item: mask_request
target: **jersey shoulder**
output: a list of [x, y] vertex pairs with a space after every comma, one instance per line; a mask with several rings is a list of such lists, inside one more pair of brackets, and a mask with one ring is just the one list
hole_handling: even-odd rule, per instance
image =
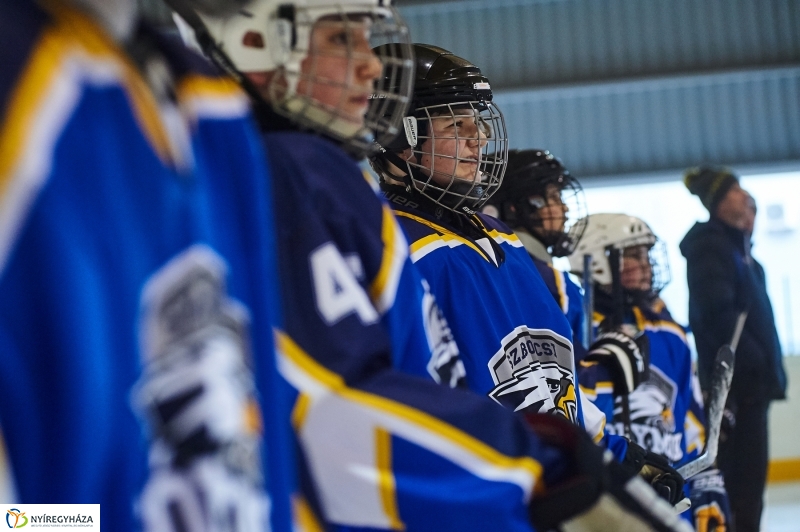
[[269, 163], [279, 177], [284, 188], [292, 188], [295, 194], [306, 195], [317, 207], [335, 211], [340, 210], [345, 206], [358, 205], [367, 210], [381, 206], [382, 202], [378, 199], [370, 184], [371, 179], [359, 165], [340, 148], [330, 141], [313, 134], [297, 131], [280, 131], [263, 134]]
[[481, 213], [476, 213], [476, 216], [486, 230], [487, 234], [499, 244], [507, 247], [516, 248], [527, 255], [523, 244], [513, 230], [500, 220], [491, 216]]
[[686, 332], [672, 317], [662, 300], [659, 299], [649, 308], [634, 307], [633, 311], [637, 322], [637, 327], [642, 330], [646, 330], [652, 333], [660, 333], [667, 334], [684, 344], [688, 345], [688, 341], [686, 336]]
[[458, 234], [454, 229], [444, 224], [435, 218], [420, 210], [409, 206], [401, 206], [390, 202], [390, 206], [394, 212], [396, 217], [406, 234], [410, 245], [428, 239], [442, 238], [446, 236], [457, 236]]

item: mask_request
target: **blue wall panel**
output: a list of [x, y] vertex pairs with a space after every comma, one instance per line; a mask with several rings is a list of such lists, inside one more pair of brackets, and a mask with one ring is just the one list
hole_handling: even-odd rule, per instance
[[481, 66], [497, 86], [510, 87], [556, 84], [577, 81], [634, 77], [652, 74], [700, 72], [713, 69], [800, 63], [800, 1], [792, 0], [476, 0], [400, 6], [415, 41], [435, 44], [449, 49]]
[[507, 119], [511, 148], [547, 148], [562, 158], [574, 173], [585, 176], [648, 171], [683, 167], [703, 162], [727, 163], [769, 162], [800, 159], [800, 66], [654, 79], [496, 92], [496, 100]]

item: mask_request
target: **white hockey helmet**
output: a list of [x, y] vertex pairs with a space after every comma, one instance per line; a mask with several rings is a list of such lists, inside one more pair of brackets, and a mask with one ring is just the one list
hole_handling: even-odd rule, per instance
[[[401, 118], [405, 113], [411, 96], [413, 67], [408, 29], [388, 0], [255, 0], [231, 16], [216, 18], [200, 15], [210, 34], [241, 73], [279, 72], [272, 77], [267, 93], [273, 109], [302, 127], [323, 133], [341, 142], [344, 148], [360, 153], [371, 151], [375, 140], [386, 142], [397, 134]], [[362, 123], [349, 120], [343, 110], [344, 95], [337, 105], [325, 104], [311, 97], [311, 87], [315, 82], [329, 86], [339, 85], [342, 89], [353, 88], [352, 68], [344, 84], [316, 74], [316, 62], [311, 62], [313, 71], [303, 73], [302, 64], [310, 56], [312, 31], [315, 25], [321, 21], [333, 24], [357, 24], [360, 18], [371, 19], [370, 48], [384, 44], [393, 45], [380, 48], [385, 52], [377, 57], [383, 65], [383, 74], [365, 97], [385, 101], [386, 105], [370, 105]], [[180, 17], [174, 16], [182, 36], [189, 45], [196, 44], [193, 31]], [[354, 50], [351, 35], [347, 33], [347, 58], [350, 68], [365, 53]], [[389, 88], [383, 82], [388, 77], [397, 81]], [[307, 90], [298, 91], [301, 80], [306, 80]], [[385, 117], [386, 107], [394, 110], [393, 116]]]
[[573, 273], [582, 275], [584, 270], [584, 256], [588, 254], [591, 258], [591, 270], [593, 282], [606, 287], [612, 285], [612, 274], [609, 258], [609, 248], [614, 247], [621, 252], [630, 247], [644, 245], [649, 248], [648, 254], [652, 273], [651, 291], [656, 294], [669, 282], [670, 277], [665, 245], [644, 221], [639, 218], [624, 214], [603, 213], [586, 216], [586, 229], [574, 252], [569, 256], [570, 268]]

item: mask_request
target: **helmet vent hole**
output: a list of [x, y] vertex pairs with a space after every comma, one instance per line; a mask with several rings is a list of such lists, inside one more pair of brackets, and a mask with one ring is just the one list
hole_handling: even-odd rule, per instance
[[249, 31], [242, 37], [242, 45], [246, 47], [262, 49], [266, 48], [264, 38], [262, 33], [253, 31]]

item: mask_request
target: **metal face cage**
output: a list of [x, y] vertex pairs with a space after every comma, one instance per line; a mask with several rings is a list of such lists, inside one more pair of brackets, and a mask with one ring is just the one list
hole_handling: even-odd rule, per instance
[[[483, 205], [500, 186], [505, 171], [508, 149], [507, 132], [504, 117], [498, 107], [490, 101], [465, 101], [421, 107], [414, 111], [417, 135], [416, 142], [411, 142], [411, 156], [406, 158], [409, 173], [417, 190], [438, 204], [450, 210], [472, 214]], [[410, 125], [406, 123], [407, 136]]]
[[647, 260], [649, 264], [650, 272], [650, 289], [643, 291], [658, 295], [671, 279], [665, 242], [652, 235], [643, 235], [636, 238], [633, 238], [616, 245], [622, 252], [624, 257], [627, 250], [640, 246], [647, 246]]
[[657, 239], [655, 243], [649, 250], [648, 254], [652, 272], [652, 282], [651, 289], [654, 294], [659, 294], [664, 287], [670, 282], [671, 276], [665, 241]]
[[587, 226], [587, 209], [583, 189], [575, 179], [561, 176], [557, 185], [561, 187], [560, 198], [566, 209], [563, 233], [552, 243], [552, 255], [558, 257], [566, 257], [574, 251]]
[[[373, 2], [354, 2], [322, 7], [296, 7], [294, 13], [279, 15], [289, 22], [277, 32], [292, 47], [284, 53], [292, 57], [280, 62], [282, 75], [274, 77], [269, 89], [271, 101], [276, 102], [277, 110], [305, 128], [319, 131], [341, 141], [347, 151], [361, 157], [365, 156], [375, 149], [374, 142], [388, 142], [398, 133], [401, 120], [407, 109], [412, 91], [413, 64], [408, 29], [394, 8], [378, 6]], [[371, 50], [380, 44], [392, 44], [380, 48], [376, 53]]]

